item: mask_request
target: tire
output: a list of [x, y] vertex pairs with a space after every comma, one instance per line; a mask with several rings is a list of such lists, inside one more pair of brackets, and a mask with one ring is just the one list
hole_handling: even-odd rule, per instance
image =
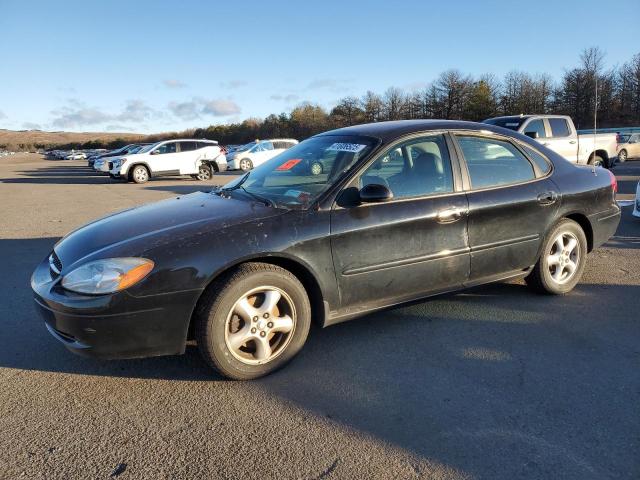
[[311, 174], [315, 176], [323, 173], [323, 168], [321, 163], [319, 162], [313, 162], [310, 167], [310, 170]]
[[600, 156], [599, 155], [596, 155], [592, 156], [589, 162], [590, 165], [598, 167], [605, 167], [605, 163], [604, 159]]
[[[561, 295], [570, 292], [580, 280], [586, 263], [587, 247], [586, 236], [579, 224], [569, 219], [562, 219], [549, 232], [545, 238], [541, 255], [533, 270], [525, 279], [528, 286], [539, 293]], [[570, 241], [575, 239], [575, 244], [572, 248], [573, 242]]]
[[149, 179], [149, 172], [147, 168], [143, 165], [136, 165], [133, 169], [130, 176], [131, 176], [132, 181], [138, 184], [146, 183]]
[[[196, 338], [200, 352], [206, 362], [225, 377], [236, 380], [249, 380], [264, 376], [284, 366], [301, 350], [307, 338], [311, 321], [311, 308], [305, 288], [291, 272], [275, 265], [263, 263], [245, 263], [212, 283], [196, 308], [195, 323]], [[266, 306], [268, 298], [275, 307], [271, 308]]]
[[251, 160], [246, 158], [244, 158], [239, 161], [239, 166], [242, 171], [248, 171], [254, 168]]
[[212, 173], [211, 168], [207, 165], [200, 165], [198, 174], [193, 177], [196, 179], [202, 181], [210, 180], [212, 177]]
[[618, 155], [618, 159], [620, 163], [623, 163], [627, 161], [628, 155], [627, 151], [624, 149], [622, 149], [619, 153]]

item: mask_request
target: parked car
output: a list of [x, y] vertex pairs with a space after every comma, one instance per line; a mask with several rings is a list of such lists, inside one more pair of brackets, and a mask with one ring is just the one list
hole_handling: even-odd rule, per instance
[[270, 140], [257, 140], [236, 149], [229, 153], [227, 160], [230, 169], [247, 171], [257, 166], [262, 164], [291, 147], [299, 143], [293, 139], [272, 139]]
[[[37, 266], [31, 280], [37, 306], [50, 333], [73, 352], [104, 358], [125, 358], [184, 353], [187, 340], [195, 338], [205, 360], [225, 376], [241, 380], [260, 377], [286, 364], [303, 348], [312, 319], [324, 327], [394, 305], [490, 282], [522, 277], [533, 290], [549, 294], [564, 294], [576, 287], [585, 266], [587, 254], [612, 236], [620, 220], [615, 177], [606, 169], [577, 166], [524, 135], [490, 125], [455, 121], [398, 121], [348, 127], [314, 136], [213, 192], [185, 195], [110, 215], [73, 231], [54, 246], [52, 253]], [[323, 176], [296, 173], [293, 169], [307, 156], [332, 159]]]
[[96, 171], [104, 173], [110, 173], [112, 166], [113, 162], [118, 161], [124, 156], [128, 154], [135, 154], [139, 152], [145, 146], [151, 144], [140, 144], [133, 146], [129, 146], [126, 150], [127, 153], [121, 154], [122, 156], [117, 155], [115, 156], [107, 156], [102, 158], [98, 158], [95, 160], [93, 168]]
[[135, 153], [120, 157], [110, 162], [110, 175], [115, 178], [125, 178], [136, 183], [143, 183], [153, 176], [174, 175], [188, 175], [200, 180], [209, 180], [214, 172], [225, 171], [227, 167], [226, 157], [216, 141], [208, 140], [184, 139], [161, 141], [145, 147]]
[[617, 144], [618, 160], [622, 163], [629, 159], [633, 159], [640, 158], [640, 133], [634, 133], [630, 134], [618, 134]]
[[93, 168], [96, 160], [101, 159], [107, 159], [112, 157], [121, 156], [129, 154], [136, 152], [145, 146], [150, 145], [149, 143], [137, 143], [133, 144], [130, 144], [115, 150], [110, 151], [93, 156], [88, 158], [88, 166]]
[[87, 158], [86, 154], [83, 152], [72, 152], [63, 157], [67, 160], [83, 160]]
[[573, 163], [594, 165], [609, 168], [613, 167], [617, 159], [617, 145], [616, 134], [612, 133], [586, 134], [578, 134], [572, 120], [569, 116], [553, 115], [520, 115], [491, 118], [484, 121], [486, 123], [514, 130], [529, 136]]
[[634, 209], [632, 213], [635, 217], [640, 217], [640, 182], [639, 180], [636, 190], [636, 195], [634, 205]]

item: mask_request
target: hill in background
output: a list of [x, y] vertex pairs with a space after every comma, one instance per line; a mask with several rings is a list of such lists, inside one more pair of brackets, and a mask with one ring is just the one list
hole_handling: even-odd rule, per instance
[[12, 151], [25, 151], [34, 150], [40, 148], [65, 148], [74, 147], [95, 148], [108, 145], [118, 146], [118, 144], [124, 144], [145, 139], [147, 135], [131, 133], [75, 132], [50, 132], [38, 130], [29, 130], [19, 131], [0, 129], [0, 149], [6, 149]]

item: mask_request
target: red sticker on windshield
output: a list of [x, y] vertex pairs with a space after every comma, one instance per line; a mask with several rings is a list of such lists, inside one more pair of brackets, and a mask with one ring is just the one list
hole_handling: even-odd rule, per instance
[[289, 170], [302, 161], [301, 159], [292, 159], [287, 161], [275, 169], [278, 171], [285, 171]]

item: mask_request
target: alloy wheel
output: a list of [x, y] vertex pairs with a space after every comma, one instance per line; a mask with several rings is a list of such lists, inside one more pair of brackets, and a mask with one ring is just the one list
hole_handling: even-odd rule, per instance
[[204, 181], [209, 180], [211, 177], [211, 172], [209, 168], [205, 166], [201, 166], [199, 169], [199, 172], [197, 176], [198, 179]]
[[143, 183], [147, 181], [148, 179], [148, 174], [147, 170], [143, 167], [137, 167], [134, 171], [133, 175], [135, 180], [139, 183]]
[[578, 269], [580, 258], [580, 245], [576, 236], [570, 232], [561, 232], [554, 240], [547, 256], [547, 265], [552, 279], [559, 284], [564, 284], [570, 280]]
[[621, 150], [619, 153], [619, 157], [618, 155], [619, 160], [621, 163], [626, 161], [627, 157], [627, 153], [625, 150]]
[[296, 324], [296, 314], [293, 302], [287, 293], [277, 287], [269, 286], [263, 286], [251, 290], [238, 299], [227, 316], [225, 327], [225, 342], [228, 349], [235, 358], [246, 364], [262, 364], [270, 362], [284, 351], [293, 337]]

